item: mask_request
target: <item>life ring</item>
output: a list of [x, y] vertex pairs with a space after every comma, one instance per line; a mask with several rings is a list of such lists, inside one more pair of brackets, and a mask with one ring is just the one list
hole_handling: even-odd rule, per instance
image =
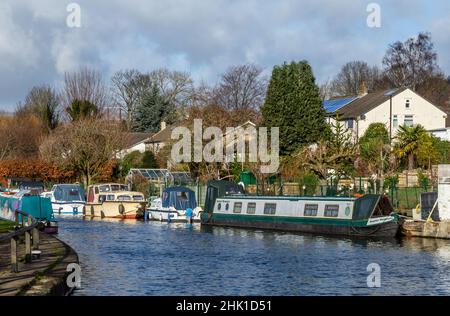
[[118, 210], [121, 215], [124, 215], [125, 213], [125, 208], [123, 204], [121, 204], [118, 206]]

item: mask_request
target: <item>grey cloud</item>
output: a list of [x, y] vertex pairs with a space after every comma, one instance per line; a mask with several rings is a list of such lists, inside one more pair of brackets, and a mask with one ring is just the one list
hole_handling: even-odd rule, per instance
[[[366, 6], [370, 1], [292, 0], [270, 1], [248, 0], [180, 0], [152, 1], [136, 0], [122, 1], [114, 0], [78, 1], [82, 10], [82, 29], [71, 29], [65, 26], [67, 2], [55, 0], [25, 1], [2, 0], [0, 8], [0, 106], [12, 108], [32, 86], [46, 82], [58, 86], [61, 82], [64, 72], [74, 70], [81, 66], [92, 66], [101, 71], [107, 79], [114, 71], [123, 68], [136, 68], [145, 71], [160, 67], [190, 71], [197, 81], [204, 80], [214, 84], [218, 75], [231, 65], [249, 62], [260, 64], [269, 74], [273, 65], [292, 60], [306, 59], [310, 61], [319, 81], [327, 80], [335, 74], [343, 63], [353, 59], [362, 59], [374, 64], [379, 64], [388, 44], [394, 40], [401, 40], [406, 36], [413, 36], [423, 27], [433, 28], [433, 34], [442, 60], [448, 60], [448, 38], [440, 28], [449, 26], [442, 11], [435, 12], [436, 20], [424, 20], [422, 14], [427, 2], [418, 0], [380, 1], [384, 21], [382, 29], [369, 29], [366, 25]], [[416, 30], [401, 29], [401, 21], [415, 19], [419, 22]], [[450, 65], [444, 63], [446, 71], [450, 71]]]

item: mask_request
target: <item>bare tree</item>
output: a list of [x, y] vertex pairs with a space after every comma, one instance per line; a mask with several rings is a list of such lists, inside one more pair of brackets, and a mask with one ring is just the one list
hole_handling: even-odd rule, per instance
[[446, 106], [446, 102], [450, 100], [450, 78], [445, 78], [444, 74], [440, 73], [428, 78], [423, 82], [417, 86], [417, 90], [419, 94], [438, 106], [444, 107]]
[[165, 97], [168, 102], [177, 107], [183, 107], [192, 104], [192, 100], [194, 89], [193, 81], [189, 73], [185, 72], [174, 71], [170, 71], [167, 69], [163, 68], [150, 72], [149, 75], [151, 82], [157, 86], [161, 94]]
[[10, 130], [5, 132], [5, 145], [9, 143], [9, 147], [6, 147], [8, 154], [5, 158], [18, 159], [30, 159], [37, 158], [39, 151], [39, 145], [43, 136], [44, 126], [41, 119], [27, 107], [22, 104], [18, 104], [14, 115], [8, 119], [2, 127]]
[[262, 69], [252, 64], [230, 67], [222, 76], [220, 81], [214, 92], [215, 99], [217, 104], [227, 109], [235, 110], [236, 109], [253, 109], [258, 110], [264, 101], [267, 88], [267, 79], [262, 77]]
[[93, 69], [84, 68], [77, 72], [65, 74], [63, 91], [62, 92], [62, 97], [65, 108], [71, 107], [74, 101], [83, 102], [94, 105], [99, 110], [95, 112], [101, 113], [109, 101], [106, 87], [103, 82], [101, 74]]
[[397, 87], [408, 87], [416, 91], [417, 87], [428, 78], [437, 72], [439, 69], [437, 65], [437, 54], [434, 49], [434, 45], [431, 40], [431, 35], [428, 33], [421, 33], [415, 38], [410, 38], [403, 43], [401, 42], [395, 42], [394, 44], [390, 45], [383, 60], [385, 72], [393, 84]]
[[134, 69], [129, 70], [122, 70], [115, 73], [111, 79], [112, 85], [112, 95], [116, 104], [127, 114], [127, 128], [130, 130], [133, 124], [133, 116], [137, 106], [145, 93], [151, 91], [151, 80], [149, 75], [145, 75]]
[[86, 118], [65, 125], [60, 127], [44, 141], [40, 147], [40, 152], [43, 159], [54, 163], [63, 170], [71, 170], [76, 172], [83, 180], [85, 186], [89, 185], [94, 178], [98, 177], [109, 161], [115, 159], [117, 152], [123, 148], [124, 143], [123, 132], [120, 123], [108, 120], [101, 120], [93, 118]]
[[0, 118], [0, 135], [2, 135], [0, 138], [0, 160], [8, 159], [14, 151], [15, 146], [14, 121], [14, 117], [5, 116]]
[[25, 103], [22, 110], [28, 110], [38, 117], [42, 121], [46, 134], [53, 130], [58, 126], [60, 119], [60, 99], [56, 92], [50, 86], [44, 85], [37, 87], [33, 87], [29, 92], [25, 100]]
[[327, 100], [332, 97], [331, 92], [331, 84], [330, 80], [327, 80], [327, 81], [320, 85], [319, 88], [320, 95], [322, 99], [323, 100]]
[[373, 91], [377, 80], [379, 77], [379, 71], [377, 67], [370, 67], [366, 62], [360, 61], [353, 61], [348, 63], [343, 66], [338, 74], [335, 78], [330, 84], [330, 94], [333, 96], [354, 96], [359, 94], [362, 86], [365, 85], [369, 91]]

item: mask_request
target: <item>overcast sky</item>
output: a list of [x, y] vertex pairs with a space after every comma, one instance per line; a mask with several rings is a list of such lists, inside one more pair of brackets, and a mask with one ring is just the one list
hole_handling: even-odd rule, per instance
[[[331, 79], [345, 62], [353, 60], [362, 60], [379, 65], [389, 43], [415, 36], [421, 31], [431, 32], [439, 58], [439, 64], [446, 73], [450, 75], [450, 0], [400, 0], [371, 1], [349, 0], [177, 0], [94, 0], [86, 1], [42, 0], [0, 0], [0, 107], [4, 110], [12, 110], [32, 86], [47, 83], [59, 88], [64, 72], [76, 70], [84, 66], [95, 67], [108, 79], [113, 72], [125, 68], [135, 68], [145, 72], [162, 67], [190, 72], [197, 82], [203, 80], [211, 84], [216, 83], [220, 74], [230, 66], [250, 62], [261, 65], [269, 75], [273, 66], [288, 61], [305, 59], [310, 62], [319, 83]], [[71, 28], [67, 26], [67, 5], [72, 2], [79, 3], [81, 10], [81, 28]], [[367, 4], [377, 2], [381, 8], [381, 28], [368, 28], [367, 23]]]

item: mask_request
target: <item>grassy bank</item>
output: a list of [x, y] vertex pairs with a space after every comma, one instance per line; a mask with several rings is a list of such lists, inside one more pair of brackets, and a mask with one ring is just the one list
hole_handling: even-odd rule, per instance
[[6, 233], [12, 230], [14, 230], [14, 228], [16, 224], [15, 222], [5, 220], [1, 219], [0, 222], [0, 234], [2, 233]]

